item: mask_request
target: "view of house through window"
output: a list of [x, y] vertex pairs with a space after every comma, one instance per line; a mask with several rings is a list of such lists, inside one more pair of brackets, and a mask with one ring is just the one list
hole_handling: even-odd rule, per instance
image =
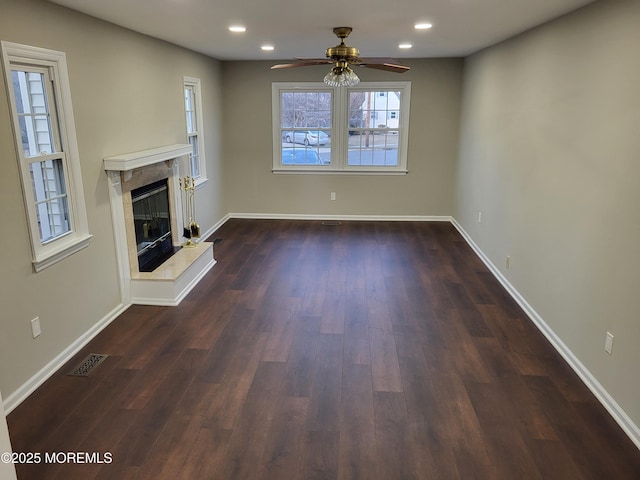
[[349, 92], [349, 103], [350, 107], [349, 116], [349, 144], [347, 160], [349, 165], [386, 166], [398, 166], [398, 142], [400, 126], [401, 91], [362, 91], [358, 90]]
[[64, 177], [64, 157], [57, 134], [57, 127], [54, 131], [53, 126], [57, 126], [56, 111], [49, 108], [51, 96], [49, 70], [23, 67], [11, 71], [11, 75], [21, 139], [23, 155], [28, 162], [35, 204], [40, 241], [45, 243], [70, 231], [66, 184]]
[[377, 173], [406, 172], [406, 146], [410, 83], [406, 82], [388, 83], [363, 83], [351, 88], [328, 88], [325, 84], [306, 83], [284, 84], [277, 83], [273, 85], [274, 127], [274, 155], [273, 170], [326, 171], [373, 171]]

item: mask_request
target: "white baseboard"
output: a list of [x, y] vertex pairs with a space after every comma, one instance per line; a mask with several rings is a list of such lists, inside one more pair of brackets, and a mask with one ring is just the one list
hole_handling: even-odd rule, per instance
[[312, 214], [288, 214], [266, 213], [230, 213], [227, 218], [250, 219], [292, 220], [322, 220], [367, 221], [451, 221], [451, 216], [435, 216], [401, 215], [334, 215]]
[[640, 429], [593, 375], [549, 326], [484, 253], [457, 221], [452, 217], [451, 222], [482, 261], [501, 284], [524, 311], [534, 324], [543, 334], [551, 344], [560, 354], [580, 378], [639, 449], [640, 449]]
[[226, 214], [225, 216], [210, 228], [206, 230], [207, 231], [201, 233], [201, 238], [200, 236], [201, 241], [204, 241], [212, 235], [225, 223], [229, 220], [230, 216], [230, 214]]
[[120, 304], [95, 324], [87, 331], [66, 348], [54, 358], [24, 384], [5, 399], [3, 404], [6, 416], [12, 411], [67, 362], [90, 341], [96, 336], [114, 320], [128, 308], [128, 305]]

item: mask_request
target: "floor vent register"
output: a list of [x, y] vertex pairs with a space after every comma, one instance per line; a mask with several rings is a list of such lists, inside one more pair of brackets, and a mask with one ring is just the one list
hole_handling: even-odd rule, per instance
[[100, 354], [95, 354], [90, 354], [67, 375], [72, 376], [81, 376], [86, 377], [99, 365], [108, 357], [108, 355]]

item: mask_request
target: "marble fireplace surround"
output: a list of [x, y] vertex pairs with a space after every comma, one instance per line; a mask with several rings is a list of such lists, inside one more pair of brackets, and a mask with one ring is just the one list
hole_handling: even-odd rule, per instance
[[167, 179], [171, 218], [172, 244], [179, 247], [182, 222], [181, 194], [179, 189], [178, 162], [181, 157], [191, 152], [191, 146], [187, 144], [176, 144], [104, 158], [104, 168], [108, 176], [111, 209], [119, 271], [122, 304], [177, 305], [197, 283], [215, 264], [212, 242], [199, 242], [195, 248], [182, 248], [152, 272], [139, 272], [138, 265], [131, 196], [131, 191], [159, 180]]

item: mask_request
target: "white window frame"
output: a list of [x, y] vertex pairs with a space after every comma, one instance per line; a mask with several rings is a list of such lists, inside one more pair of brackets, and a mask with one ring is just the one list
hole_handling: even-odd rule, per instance
[[[408, 174], [407, 165], [408, 137], [410, 110], [410, 99], [411, 81], [400, 81], [396, 82], [362, 82], [353, 87], [330, 87], [321, 82], [272, 82], [272, 127], [273, 133], [272, 172], [276, 174], [298, 173], [319, 174], [341, 174], [404, 175]], [[398, 164], [393, 166], [348, 165], [347, 159], [349, 147], [349, 93], [353, 91], [383, 91], [386, 90], [401, 91], [400, 120], [398, 139]], [[281, 160], [282, 153], [281, 124], [281, 93], [295, 90], [312, 92], [321, 91], [332, 91], [331, 160], [330, 164], [324, 165], [282, 165]]]
[[[66, 59], [66, 53], [57, 51], [2, 41], [1, 46], [7, 93], [12, 114], [16, 151], [20, 169], [24, 201], [27, 215], [32, 251], [32, 263], [35, 271], [39, 272], [88, 246], [91, 235], [89, 231], [75, 127]], [[57, 119], [57, 125], [53, 122], [54, 135], [59, 139], [60, 151], [53, 155], [43, 155], [39, 158], [45, 160], [50, 157], [62, 160], [63, 173], [66, 184], [69, 215], [69, 231], [48, 241], [41, 241], [38, 225], [38, 219], [30, 172], [30, 165], [35, 157], [26, 157], [23, 150], [15, 97], [11, 75], [12, 66], [47, 69], [52, 83], [50, 91], [54, 98], [49, 98], [49, 111], [54, 112]]]
[[206, 182], [207, 178], [206, 174], [205, 149], [202, 107], [201, 88], [201, 82], [199, 78], [185, 76], [183, 79], [183, 95], [187, 88], [193, 90], [193, 97], [194, 117], [196, 125], [195, 131], [190, 132], [186, 120], [187, 111], [186, 102], [184, 102], [185, 112], [185, 124], [187, 131], [187, 143], [192, 144], [193, 141], [196, 145], [197, 151], [198, 171], [198, 175], [195, 174], [193, 166], [193, 152], [189, 157], [189, 176], [194, 177], [196, 187]]

